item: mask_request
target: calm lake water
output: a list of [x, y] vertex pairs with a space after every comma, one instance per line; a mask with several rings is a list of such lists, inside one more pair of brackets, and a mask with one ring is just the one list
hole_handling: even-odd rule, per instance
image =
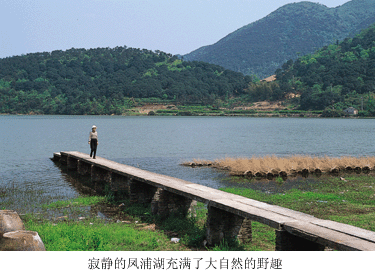
[[[374, 139], [375, 121], [371, 119], [254, 118], [240, 117], [128, 117], [106, 116], [8, 116], [1, 115], [0, 120], [0, 208], [12, 209], [22, 213], [31, 211], [47, 200], [74, 198], [79, 194], [73, 183], [65, 173], [50, 160], [54, 152], [65, 151], [78, 151], [89, 153], [88, 136], [92, 125], [96, 125], [98, 129], [99, 143], [97, 156], [102, 157], [150, 171], [168, 175], [215, 188], [224, 187], [230, 183], [222, 179], [226, 175], [210, 168], [189, 168], [181, 166], [182, 162], [194, 159], [218, 159], [226, 157], [246, 157], [268, 155], [286, 156], [296, 154], [322, 156], [375, 156]], [[20, 198], [27, 202], [19, 202]]]

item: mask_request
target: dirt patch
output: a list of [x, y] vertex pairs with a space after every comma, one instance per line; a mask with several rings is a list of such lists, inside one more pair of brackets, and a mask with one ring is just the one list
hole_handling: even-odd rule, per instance
[[151, 111], [157, 112], [155, 111], [159, 110], [168, 109], [172, 109], [175, 107], [171, 105], [153, 104], [147, 104], [137, 108], [139, 112], [139, 113], [143, 114], [147, 114]]
[[286, 109], [286, 108], [283, 104], [282, 106], [282, 102], [271, 102], [264, 101], [260, 102], [256, 102], [251, 105], [253, 106], [243, 106], [235, 107], [234, 110], [249, 110], [266, 111], [270, 111]]
[[139, 229], [143, 230], [148, 230], [155, 231], [157, 229], [155, 224], [147, 224], [145, 225]]

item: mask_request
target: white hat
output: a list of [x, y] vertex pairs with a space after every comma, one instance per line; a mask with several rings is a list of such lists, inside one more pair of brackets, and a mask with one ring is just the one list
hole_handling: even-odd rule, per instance
[[94, 124], [92, 127], [93, 128], [97, 128]]

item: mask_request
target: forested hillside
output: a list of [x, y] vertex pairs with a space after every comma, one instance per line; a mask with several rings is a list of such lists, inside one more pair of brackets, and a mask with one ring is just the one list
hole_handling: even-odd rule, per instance
[[0, 59], [0, 113], [20, 113], [25, 114], [30, 112], [48, 114], [120, 114], [133, 105], [135, 98], [158, 98], [162, 100], [183, 104], [209, 104], [219, 99], [224, 100], [233, 96], [238, 96], [245, 93], [251, 78], [242, 74], [203, 62], [185, 62], [172, 55], [162, 52], [136, 49], [124, 47], [118, 47], [113, 49], [107, 48], [89, 49], [72, 49], [65, 51], [59, 51], [36, 53]]
[[306, 110], [310, 109], [317, 110], [328, 108], [335, 110], [341, 111], [349, 106], [353, 106], [360, 110], [364, 110], [370, 115], [375, 115], [375, 103], [374, 99], [375, 83], [375, 25], [364, 30], [358, 35], [353, 38], [347, 38], [340, 43], [328, 45], [315, 53], [298, 58], [295, 62], [291, 60], [284, 64], [282, 68], [277, 71], [277, 81], [280, 87], [283, 92], [291, 92], [302, 96], [299, 98], [294, 98], [299, 101], [300, 109]]
[[311, 53], [324, 46], [357, 34], [363, 29], [375, 22], [375, 0], [354, 0], [333, 9], [320, 4], [308, 2], [303, 2], [288, 4], [278, 9], [262, 19], [241, 28], [225, 37], [213, 45], [202, 47], [188, 54], [184, 55], [184, 59], [190, 61], [203, 61], [223, 66], [223, 67], [249, 75], [257, 75], [260, 79], [274, 74], [275, 70], [288, 60], [295, 59], [299, 56]]

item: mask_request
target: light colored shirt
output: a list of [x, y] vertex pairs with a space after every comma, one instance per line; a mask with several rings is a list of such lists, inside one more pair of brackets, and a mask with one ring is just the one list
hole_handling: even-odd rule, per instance
[[91, 139], [98, 139], [98, 135], [97, 132], [93, 132], [91, 131], [89, 135], [89, 142], [91, 142]]

